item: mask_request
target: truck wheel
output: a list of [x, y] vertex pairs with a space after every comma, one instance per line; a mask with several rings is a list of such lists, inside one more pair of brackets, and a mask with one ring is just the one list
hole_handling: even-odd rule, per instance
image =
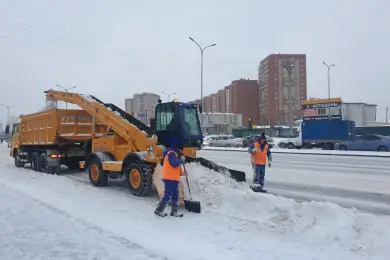
[[39, 171], [39, 167], [40, 169], [39, 164], [40, 164], [39, 155], [37, 152], [33, 152], [35, 153], [32, 153], [31, 160], [31, 168], [35, 171]]
[[151, 192], [152, 188], [152, 177], [153, 171], [151, 167], [142, 162], [140, 163], [131, 163], [125, 168], [125, 172], [124, 173], [127, 178], [127, 181], [129, 189], [132, 194], [136, 196], [145, 196], [149, 194]]
[[100, 187], [101, 186], [107, 186], [108, 180], [108, 174], [103, 171], [101, 160], [97, 157], [93, 157], [95, 158], [92, 158], [88, 166], [87, 170], [89, 177], [90, 180], [93, 185], [96, 186]]
[[347, 150], [347, 147], [344, 145], [340, 145], [339, 148], [339, 150], [345, 150], [343, 151]]
[[48, 166], [47, 155], [44, 153], [42, 153], [39, 158], [39, 165], [38, 163], [39, 168], [38, 170], [39, 172], [43, 172], [48, 173]]
[[14, 155], [14, 158], [15, 166], [19, 168], [24, 167], [24, 162], [21, 162], [20, 156], [20, 152], [17, 150]]
[[378, 151], [386, 152], [387, 151], [387, 147], [383, 146], [380, 146], [377, 148], [377, 152]]
[[287, 147], [289, 148], [287, 149], [294, 149], [295, 147], [293, 143], [288, 143]]

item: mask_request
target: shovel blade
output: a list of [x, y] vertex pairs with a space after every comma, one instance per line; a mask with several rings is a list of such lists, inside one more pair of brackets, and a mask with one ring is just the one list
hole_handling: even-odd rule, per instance
[[190, 212], [197, 213], [201, 213], [201, 206], [200, 202], [196, 201], [188, 200], [184, 200], [184, 205], [186, 210]]

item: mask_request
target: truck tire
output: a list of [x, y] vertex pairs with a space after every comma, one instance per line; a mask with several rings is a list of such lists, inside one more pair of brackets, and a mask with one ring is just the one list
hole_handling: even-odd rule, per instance
[[344, 145], [340, 145], [339, 148], [339, 150], [343, 150], [343, 151], [347, 150], [347, 147]]
[[37, 171], [39, 171], [40, 165], [40, 158], [39, 153], [35, 152], [33, 152], [31, 156], [31, 166], [32, 170]]
[[381, 146], [378, 147], [377, 150], [378, 151], [386, 152], [388, 150], [386, 146], [381, 145]]
[[24, 162], [21, 161], [20, 156], [20, 151], [18, 150], [16, 150], [14, 154], [14, 158], [15, 166], [19, 168], [24, 167]]
[[47, 155], [44, 153], [42, 153], [39, 158], [39, 172], [41, 172], [48, 173], [48, 166]]
[[87, 141], [84, 145], [83, 149], [85, 157], [85, 159], [86, 161], [88, 157], [92, 152], [92, 140], [88, 140], [90, 141]]
[[103, 169], [101, 160], [96, 156], [94, 156], [90, 161], [88, 165], [87, 171], [89, 176], [90, 182], [95, 186], [99, 187], [103, 186], [107, 186], [108, 180], [108, 175]]
[[129, 189], [132, 194], [136, 196], [147, 196], [152, 190], [153, 181], [152, 179], [153, 171], [152, 167], [141, 161], [142, 162], [131, 162], [124, 170], [124, 174], [126, 178]]

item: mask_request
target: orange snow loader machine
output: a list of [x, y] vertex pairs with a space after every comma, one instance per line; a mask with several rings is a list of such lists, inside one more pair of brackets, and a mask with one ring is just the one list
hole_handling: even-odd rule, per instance
[[[126, 180], [131, 194], [138, 196], [147, 196], [155, 186], [161, 198], [164, 192], [164, 184], [161, 179], [162, 157], [165, 147], [175, 142], [180, 142], [184, 146], [183, 154], [186, 158], [186, 162], [196, 162], [207, 168], [218, 172], [225, 173], [238, 182], [245, 181], [245, 172], [228, 169], [204, 158], [197, 157], [196, 152], [201, 149], [203, 139], [198, 114], [199, 107], [195, 104], [191, 104], [173, 101], [165, 103], [159, 102], [155, 109], [155, 116], [150, 127], [113, 104], [105, 103], [93, 96], [52, 90], [45, 91], [47, 100], [60, 101], [74, 104], [80, 107], [82, 112], [90, 115], [92, 126], [88, 140], [84, 142], [83, 148], [85, 159], [80, 162], [80, 168], [84, 168], [87, 173], [92, 184], [96, 186], [106, 186], [109, 178], [114, 179]], [[180, 181], [180, 204], [184, 206], [184, 185]], [[19, 162], [18, 152], [14, 152], [15, 162]]]

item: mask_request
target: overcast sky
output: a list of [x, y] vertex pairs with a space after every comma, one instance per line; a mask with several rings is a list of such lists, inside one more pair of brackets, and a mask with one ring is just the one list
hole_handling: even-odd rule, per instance
[[[1, 0], [0, 5], [0, 103], [16, 104], [11, 113], [30, 113], [42, 108], [45, 101], [44, 90], [54, 88], [58, 84], [68, 87], [75, 85], [78, 92], [94, 94], [103, 101], [112, 102], [124, 108], [124, 98], [140, 92], [176, 92], [179, 101], [189, 101], [200, 97], [200, 53], [198, 47], [187, 38], [191, 36], [203, 45], [214, 43], [218, 45], [205, 51], [204, 94], [209, 94], [217, 91], [236, 79], [245, 78], [257, 79], [257, 68], [261, 59], [272, 53], [307, 53], [308, 96], [327, 97], [327, 71], [322, 61], [336, 64], [331, 73], [331, 97], [339, 97], [348, 102], [370, 102], [378, 105], [378, 120], [384, 120], [386, 106], [390, 104], [390, 12], [390, 0], [384, 0], [266, 0], [204, 0], [188, 1], [80, 0]], [[6, 109], [0, 108], [0, 121], [6, 121]]]

